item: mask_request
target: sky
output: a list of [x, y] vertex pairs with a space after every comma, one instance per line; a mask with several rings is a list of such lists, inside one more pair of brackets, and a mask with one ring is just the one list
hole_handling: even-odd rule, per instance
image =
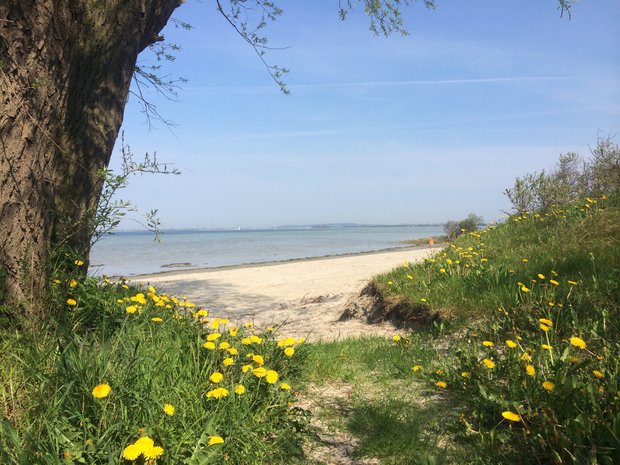
[[[369, 22], [359, 2], [345, 22], [338, 18], [338, 0], [278, 0], [284, 15], [264, 29], [272, 48], [264, 57], [271, 63], [291, 70], [285, 79], [291, 95], [283, 95], [255, 53], [216, 10], [213, 1], [188, 0], [172, 17], [192, 24], [191, 31], [169, 25], [162, 31], [167, 40], [181, 47], [174, 62], [162, 64], [162, 75], [187, 78], [172, 101], [150, 92], [147, 97], [174, 128], [155, 121], [150, 128], [134, 97], [127, 104], [122, 130], [136, 158], [156, 152], [158, 160], [179, 169], [182, 175], [146, 175], [133, 177], [119, 197], [133, 201], [142, 212], [157, 208], [162, 228], [211, 228], [270, 227], [283, 224], [352, 223], [399, 224], [441, 223], [476, 213], [489, 222], [501, 219], [511, 206], [502, 191], [512, 186], [516, 177], [553, 168], [560, 154], [573, 151], [586, 156], [598, 137], [615, 136], [620, 129], [620, 0], [576, 1], [570, 17], [560, 14], [556, 1], [436, 0], [437, 8], [429, 11], [420, 0], [402, 8], [407, 36], [378, 37], [368, 30]], [[111, 169], [120, 167], [120, 144], [115, 147]], [[147, 52], [138, 59], [141, 66], [154, 62]], [[124, 222], [123, 230], [138, 227], [134, 222]]]

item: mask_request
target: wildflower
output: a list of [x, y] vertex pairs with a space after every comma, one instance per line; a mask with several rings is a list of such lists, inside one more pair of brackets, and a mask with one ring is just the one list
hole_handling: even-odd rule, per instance
[[254, 355], [251, 357], [253, 362], [260, 366], [264, 365], [264, 358], [260, 355]]
[[526, 258], [525, 258], [523, 259], [522, 260], [523, 263], [527, 263], [530, 261]]
[[575, 356], [570, 356], [569, 359], [570, 362], [573, 363], [577, 363], [579, 362], [579, 358]]
[[280, 384], [279, 387], [282, 390], [290, 390], [291, 388], [291, 387], [288, 383], [284, 383], [284, 382]]
[[482, 363], [487, 367], [485, 368], [491, 369], [495, 368], [495, 363], [491, 360], [486, 358], [482, 360]]
[[539, 327], [542, 331], [547, 332], [549, 331], [550, 327], [544, 324], [540, 324]]
[[163, 321], [162, 318], [158, 317], [155, 317], [151, 318], [151, 321], [158, 323], [161, 323]]
[[555, 385], [553, 382], [549, 381], [544, 381], [542, 385], [543, 387], [546, 391], [551, 392], [555, 389]]
[[132, 314], [136, 312], [138, 308], [137, 306], [133, 305], [126, 307], [126, 311], [127, 313]]
[[286, 347], [295, 345], [296, 341], [294, 338], [288, 337], [278, 341], [277, 345], [279, 346], [277, 347]]
[[141, 447], [140, 447], [134, 443], [127, 446], [123, 451], [123, 458], [127, 460], [132, 461], [136, 460], [142, 453], [142, 451]]
[[266, 381], [270, 384], [275, 384], [278, 380], [279, 376], [277, 372], [274, 370], [268, 370], [265, 377]]
[[467, 371], [463, 371], [461, 374], [462, 377], [467, 378], [471, 377], [471, 372]]
[[521, 416], [519, 414], [509, 411], [503, 411], [502, 414], [503, 418], [513, 422], [517, 422], [521, 420]]
[[560, 284], [559, 282], [553, 279], [549, 280], [549, 281], [552, 285], [557, 286]]
[[428, 302], [427, 301], [427, 299], [425, 298], [421, 298], [420, 301], [424, 303]]
[[78, 283], [77, 280], [73, 279], [70, 279], [68, 282], [68, 286], [71, 287], [76, 287]]
[[549, 350], [549, 351], [553, 349], [553, 347], [547, 344], [542, 344], [541, 348], [542, 347], [545, 350]]
[[72, 298], [68, 298], [66, 301], [66, 303], [70, 306], [75, 306], [77, 305], [77, 301], [76, 300]]
[[251, 335], [250, 337], [250, 341], [255, 344], [260, 344], [262, 343], [262, 339], [259, 336], [255, 335]]
[[401, 341], [401, 336], [399, 335], [393, 335], [392, 338], [394, 342], [398, 342]]
[[545, 275], [544, 275], [540, 273], [537, 274], [537, 275], [539, 279], [543, 280], [545, 279]]
[[210, 350], [215, 350], [216, 347], [214, 342], [210, 341], [208, 341], [203, 344], [203, 346], [204, 348]]
[[577, 285], [577, 282], [576, 281], [568, 280], [567, 283], [573, 286]]
[[292, 347], [288, 347], [284, 349], [284, 353], [287, 357], [291, 357], [294, 355], [295, 351], [296, 350]]
[[111, 387], [107, 384], [103, 383], [105, 384], [100, 384], [94, 387], [92, 391], [92, 395], [96, 398], [103, 398], [107, 397], [110, 393], [111, 391]]
[[521, 286], [521, 291], [525, 293], [531, 292], [529, 291], [531, 290], [524, 285]]
[[229, 366], [234, 364], [234, 359], [229, 357], [227, 358], [225, 358], [222, 363], [223, 363], [224, 366]]
[[571, 345], [579, 348], [580, 349], [584, 349], [586, 348], [586, 344], [585, 341], [578, 337], [574, 336], [570, 338], [570, 343]]
[[243, 345], [248, 345], [252, 344], [252, 342], [250, 338], [246, 337], [247, 338], [243, 338], [241, 341]]
[[531, 361], [531, 356], [528, 352], [524, 352], [521, 356], [521, 360], [526, 361]]
[[505, 343], [509, 348], [513, 348], [517, 347], [517, 345], [514, 341], [510, 340], [506, 340]]
[[444, 268], [442, 268], [438, 271], [440, 271], [440, 273], [446, 273], [446, 269]]
[[604, 377], [604, 374], [601, 372], [597, 370], [593, 370], [592, 373], [593, 374], [595, 378], [600, 379]]
[[209, 436], [208, 446], [216, 445], [217, 444], [221, 444], [225, 442], [223, 438], [219, 436]]
[[252, 365], [248, 364], [242, 366], [242, 372], [246, 373], [247, 372], [253, 369]]
[[422, 370], [424, 368], [420, 365], [416, 365], [411, 368], [411, 369], [414, 373], [418, 373], [417, 372]]
[[244, 394], [246, 390], [244, 386], [240, 384], [236, 386], [234, 390], [235, 394], [240, 395]]
[[163, 408], [164, 411], [166, 415], [171, 416], [173, 416], [175, 412], [175, 407], [171, 404], [165, 404]]
[[202, 309], [195, 313], [195, 317], [199, 318], [202, 317], [206, 317], [208, 316], [208, 312], [206, 310]]
[[228, 341], [224, 341], [219, 344], [218, 348], [222, 350], [226, 350], [230, 348], [230, 343], [226, 342]]
[[551, 320], [544, 318], [540, 318], [539, 321], [540, 323], [545, 325], [549, 327], [553, 326], [553, 324]]
[[536, 370], [534, 366], [529, 364], [525, 367], [526, 374], [530, 376], [534, 376], [536, 372]]
[[207, 392], [207, 394], [206, 394], [208, 398], [213, 398], [217, 399], [228, 396], [229, 395], [229, 391], [227, 389], [220, 387]]
[[80, 260], [81, 259], [76, 259], [74, 262], [75, 265], [79, 267], [83, 266], [84, 265], [84, 261]]
[[229, 328], [228, 332], [232, 337], [236, 337], [238, 333], [238, 328], [234, 327], [230, 328]]
[[256, 377], [261, 378], [265, 377], [267, 374], [267, 370], [263, 367], [259, 367], [257, 368], [252, 370], [252, 372]]
[[445, 389], [447, 387], [447, 383], [444, 381], [439, 381], [435, 383], [436, 386], [442, 389]]
[[486, 347], [493, 347], [494, 345], [494, 343], [490, 341], [489, 341], [486, 340], [481, 343]]
[[214, 383], [216, 384], [219, 383], [223, 380], [224, 376], [219, 372], [213, 372], [215, 373], [211, 374], [209, 379]]
[[221, 334], [219, 333], [212, 333], [207, 336], [207, 341], [214, 341], [220, 338], [221, 336]]
[[407, 279], [412, 280], [413, 280], [413, 276], [409, 274], [406, 275]]

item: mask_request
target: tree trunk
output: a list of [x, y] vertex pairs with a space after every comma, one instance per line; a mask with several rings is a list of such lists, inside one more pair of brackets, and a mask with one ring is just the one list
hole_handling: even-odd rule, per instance
[[43, 307], [48, 278], [50, 253], [53, 247], [65, 246], [85, 261], [88, 256], [93, 213], [97, 205], [102, 183], [99, 172], [107, 167], [120, 126], [138, 54], [161, 37], [157, 36], [182, 0], [3, 0], [0, 7], [0, 265], [4, 270], [6, 300], [13, 305], [19, 304], [29, 313], [40, 312]]

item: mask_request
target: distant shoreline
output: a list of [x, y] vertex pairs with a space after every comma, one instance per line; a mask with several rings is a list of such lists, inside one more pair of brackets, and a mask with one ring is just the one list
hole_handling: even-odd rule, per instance
[[[251, 262], [239, 264], [185, 269], [169, 269], [151, 273], [122, 276], [131, 280], [147, 280], [152, 277], [160, 278], [165, 277], [181, 275], [188, 275], [229, 270], [250, 268], [275, 266], [285, 264], [301, 262], [319, 261], [357, 256], [371, 255], [399, 251], [408, 251], [428, 249], [440, 249], [443, 245], [436, 245], [430, 248], [427, 244], [415, 245], [417, 246], [406, 245], [375, 250], [337, 254], [279, 260], [275, 260], [262, 262]], [[117, 278], [120, 276], [112, 276], [111, 277]]]

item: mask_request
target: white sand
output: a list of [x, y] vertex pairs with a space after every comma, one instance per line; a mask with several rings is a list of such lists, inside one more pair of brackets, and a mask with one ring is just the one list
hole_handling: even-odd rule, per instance
[[210, 315], [228, 318], [235, 322], [253, 321], [258, 326], [282, 326], [279, 332], [283, 335], [298, 337], [307, 337], [311, 340], [330, 340], [343, 337], [375, 334], [380, 335], [389, 335], [398, 333], [391, 325], [369, 325], [357, 320], [338, 322], [346, 302], [358, 294], [368, 281], [374, 276], [388, 271], [408, 261], [412, 263], [433, 254], [437, 249], [418, 249], [404, 248], [392, 251], [276, 263], [230, 267], [225, 269], [181, 271], [134, 277], [133, 281], [151, 284], [160, 292], [167, 292], [178, 297], [186, 297], [197, 305], [210, 311]]

